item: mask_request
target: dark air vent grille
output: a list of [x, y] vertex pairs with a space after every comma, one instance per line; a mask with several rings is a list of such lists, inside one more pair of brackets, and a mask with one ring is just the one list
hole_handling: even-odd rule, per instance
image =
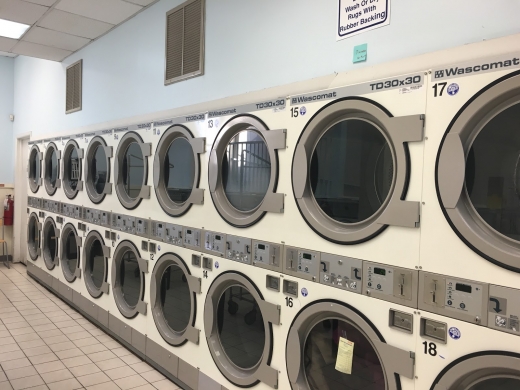
[[66, 113], [71, 113], [82, 109], [82, 60], [81, 60], [67, 67], [66, 72]]
[[165, 84], [169, 84], [203, 74], [204, 32], [204, 0], [191, 0], [183, 4], [168, 12], [166, 16], [166, 59]]

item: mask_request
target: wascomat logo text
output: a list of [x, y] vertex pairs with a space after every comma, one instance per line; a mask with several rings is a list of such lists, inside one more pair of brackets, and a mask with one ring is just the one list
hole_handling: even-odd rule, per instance
[[325, 100], [334, 98], [338, 95], [337, 94], [336, 92], [332, 92], [330, 93], [320, 94], [308, 96], [303, 96], [292, 98], [292, 104], [301, 103], [305, 103], [320, 100]]
[[489, 62], [477, 65], [465, 67], [454, 67], [438, 70], [435, 71], [434, 78], [440, 78], [448, 76], [462, 75], [470, 73], [477, 73], [483, 71], [495, 70], [512, 66], [516, 66], [520, 65], [520, 59], [515, 57], [509, 60], [501, 61], [497, 61]]

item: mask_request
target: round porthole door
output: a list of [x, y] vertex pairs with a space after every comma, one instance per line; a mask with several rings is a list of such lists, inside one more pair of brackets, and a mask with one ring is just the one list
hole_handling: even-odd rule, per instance
[[280, 324], [280, 310], [279, 306], [265, 301], [257, 288], [245, 275], [235, 272], [227, 272], [218, 276], [209, 288], [204, 309], [204, 320], [205, 332], [209, 349], [215, 363], [222, 374], [233, 384], [240, 387], [250, 387], [262, 382], [274, 388], [278, 385], [278, 371], [269, 366], [273, 349], [272, 326]]
[[193, 204], [202, 204], [204, 199], [204, 193], [203, 189], [198, 188], [200, 179], [200, 156], [205, 150], [205, 138], [195, 138], [187, 128], [181, 125], [174, 125], [165, 131], [157, 146], [154, 161], [154, 186], [158, 201], [164, 211], [170, 216], [177, 217], [186, 213]]
[[488, 352], [481, 352], [457, 360], [448, 366], [436, 379], [430, 390], [514, 390], [520, 388], [520, 355], [512, 353]]
[[86, 159], [84, 173], [87, 193], [90, 199], [93, 203], [98, 204], [102, 202], [107, 194], [112, 194], [112, 185], [110, 182], [110, 158], [112, 158], [112, 147], [107, 146], [105, 141], [102, 137], [96, 136], [91, 139], [86, 152]]
[[150, 196], [150, 186], [146, 185], [148, 178], [148, 158], [151, 154], [151, 143], [143, 143], [142, 138], [135, 132], [131, 131], [126, 133], [120, 140], [116, 153], [116, 157], [114, 166], [116, 189], [117, 196], [121, 204], [128, 209], [134, 209], [139, 205], [142, 199], [148, 199]]
[[43, 245], [43, 256], [45, 264], [48, 270], [53, 270], [59, 263], [59, 242], [60, 230], [56, 226], [55, 222], [53, 218], [48, 217], [45, 221], [43, 227], [42, 235]]
[[83, 158], [83, 149], [80, 149], [76, 141], [74, 140], [69, 140], [65, 146], [63, 153], [62, 164], [62, 186], [67, 198], [74, 199], [79, 191], [83, 190], [82, 171], [81, 166]]
[[419, 227], [419, 202], [405, 201], [410, 169], [407, 142], [422, 141], [423, 133], [423, 115], [393, 117], [387, 110], [371, 101], [348, 98], [336, 101], [324, 107], [313, 116], [304, 128], [296, 146], [292, 167], [292, 180], [294, 195], [300, 212], [307, 223], [317, 234], [330, 241], [341, 244], [357, 244], [368, 240], [379, 234], [389, 225]]
[[102, 237], [97, 231], [91, 231], [84, 240], [83, 249], [83, 274], [86, 287], [90, 295], [95, 298], [99, 298], [104, 294], [109, 294], [109, 283], [107, 282], [108, 268], [108, 259], [110, 256], [110, 247], [106, 246]]
[[447, 130], [442, 141], [437, 158], [436, 173], [437, 194], [445, 216], [453, 229], [470, 248], [491, 262], [520, 273], [520, 133], [517, 125], [520, 114], [520, 73], [516, 72], [499, 80], [480, 91], [459, 111]]
[[59, 170], [61, 155], [61, 151], [58, 150], [55, 143], [49, 143], [47, 147], [45, 152], [44, 163], [44, 184], [47, 194], [51, 196], [55, 194], [56, 190], [61, 186], [61, 181], [59, 177]]
[[43, 155], [40, 151], [37, 145], [33, 145], [30, 150], [29, 154], [28, 169], [27, 168], [28, 174], [29, 186], [32, 192], [35, 193], [37, 192], [42, 183], [41, 174], [42, 176], [42, 163]]
[[209, 163], [209, 187], [214, 204], [221, 217], [230, 225], [241, 228], [251, 226], [257, 222], [268, 212], [282, 213], [284, 208], [284, 194], [276, 193], [278, 177], [278, 161], [277, 150], [286, 148], [286, 130], [269, 130], [265, 124], [256, 117], [247, 115], [240, 115], [229, 120], [218, 133], [212, 148]]
[[138, 250], [132, 242], [125, 240], [119, 243], [112, 257], [112, 286], [114, 298], [117, 306], [122, 315], [127, 318], [133, 318], [139, 314], [146, 314], [147, 308], [147, 304], [143, 302], [145, 290], [145, 279], [144, 274], [148, 272], [148, 260], [142, 259]]
[[37, 214], [33, 212], [29, 217], [27, 227], [27, 234], [28, 252], [30, 257], [34, 262], [41, 254], [40, 238], [41, 236], [42, 225], [39, 221]]
[[73, 224], [69, 223], [63, 227], [61, 235], [61, 265], [64, 277], [70, 283], [71, 283], [81, 276], [80, 259], [80, 252], [82, 244], [82, 238], [78, 236], [77, 232]]
[[[307, 306], [301, 310], [291, 325], [286, 346], [286, 356], [288, 376], [293, 390], [341, 390], [346, 389], [397, 390], [401, 388], [399, 374], [413, 379], [414, 361], [411, 353], [388, 345], [374, 326], [365, 319], [354, 309], [338, 302], [331, 301], [327, 302], [321, 301]], [[340, 343], [354, 342], [352, 365], [350, 374], [341, 372], [335, 369]]]
[[194, 327], [196, 318], [196, 296], [201, 293], [201, 279], [191, 275], [187, 266], [180, 257], [172, 253], [166, 253], [159, 258], [153, 270], [150, 288], [150, 293], [152, 314], [159, 333], [167, 343], [173, 346], [180, 346], [189, 341], [198, 344], [200, 331]]

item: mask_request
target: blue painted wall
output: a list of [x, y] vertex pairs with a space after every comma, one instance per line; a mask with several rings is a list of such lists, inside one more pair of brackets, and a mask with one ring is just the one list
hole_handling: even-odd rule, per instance
[[[337, 0], [272, 0], [254, 1], [232, 0], [207, 0], [205, 76], [164, 87], [164, 37], [165, 13], [183, 0], [162, 0], [131, 20], [60, 63], [23, 57], [15, 58], [15, 133], [32, 131], [34, 135], [45, 132], [56, 132], [106, 121], [184, 106], [343, 71], [351, 70], [412, 56], [520, 32], [518, 17], [520, 13], [520, 2], [515, 0], [501, 0], [495, 3], [482, 0], [438, 0], [434, 2], [411, 0], [392, 0], [391, 25], [338, 42], [334, 39], [337, 13]], [[83, 111], [65, 116], [65, 67], [81, 58], [84, 60], [84, 74]], [[353, 46], [368, 42], [368, 62], [352, 65]]]
[[9, 115], [13, 114], [14, 94], [14, 59], [7, 57], [0, 57], [0, 183], [7, 184], [12, 184], [14, 181], [14, 151], [13, 122], [9, 120]]

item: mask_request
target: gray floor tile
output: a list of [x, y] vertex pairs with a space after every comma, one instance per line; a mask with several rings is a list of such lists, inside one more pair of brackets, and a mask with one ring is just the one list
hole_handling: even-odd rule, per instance
[[25, 321], [24, 317], [17, 313], [17, 314], [6, 318], [2, 318], [2, 322], [7, 326], [7, 324], [16, 323], [20, 323]]
[[111, 381], [109, 377], [105, 374], [102, 372], [98, 372], [96, 373], [90, 374], [82, 376], [76, 378], [82, 385], [86, 387], [96, 385], [102, 383], [109, 382]]
[[4, 345], [16, 343], [15, 339], [13, 337], [9, 336], [5, 337], [1, 337], [0, 340], [0, 345]]
[[45, 338], [45, 342], [47, 345], [51, 345], [66, 342], [70, 342], [70, 340], [64, 335], [60, 335], [56, 336], [48, 337]]
[[49, 389], [54, 390], [70, 390], [81, 389], [82, 385], [74, 378], [75, 379], [68, 379], [64, 381], [57, 382], [51, 383], [48, 385]]
[[141, 362], [142, 360], [136, 356], [132, 354], [131, 354], [124, 356], [120, 357], [125, 363], [131, 365], [131, 364], [135, 364]]
[[156, 390], [156, 389], [153, 385], [148, 383], [149, 384], [147, 384], [133, 388], [133, 390]]
[[71, 349], [75, 349], [76, 347], [71, 341], [68, 341], [64, 342], [55, 344], [48, 346], [55, 352], [57, 352]]
[[84, 353], [89, 354], [97, 352], [107, 351], [108, 350], [105, 346], [100, 343], [92, 345], [82, 347], [80, 348]]
[[32, 327], [36, 328], [40, 328], [41, 327], [39, 326], [52, 324], [52, 322], [46, 317], [44, 318], [31, 320], [27, 320], [27, 321]]
[[29, 357], [29, 359], [33, 365], [41, 364], [42, 363], [46, 363], [59, 360], [57, 356], [55, 354], [51, 352], [52, 353], [47, 353], [40, 355]]
[[129, 351], [129, 350], [123, 347], [115, 349], [112, 350], [112, 352], [118, 356], [121, 357], [133, 354]]
[[39, 340], [40, 338], [40, 336], [35, 332], [30, 333], [20, 335], [16, 335], [12, 337], [18, 342], [23, 342], [28, 341]]
[[37, 375], [22, 378], [11, 381], [11, 384], [14, 390], [20, 390], [45, 384], [42, 378], [38, 375]]
[[172, 382], [168, 380], [161, 380], [163, 381], [154, 382], [153, 385], [157, 390], [177, 390], [181, 388], [179, 387]]
[[5, 374], [1, 369], [0, 371], [0, 383], [8, 380], [6, 375]]
[[41, 374], [45, 373], [59, 370], [64, 369], [66, 368], [64, 364], [60, 361], [51, 361], [53, 362], [49, 362], [35, 365], [35, 369]]
[[93, 363], [89, 363], [91, 364], [87, 364], [79, 366], [69, 368], [69, 369], [73, 374], [76, 377], [78, 377], [95, 373], [101, 371], [100, 368]]
[[32, 363], [26, 358], [23, 358], [19, 359], [15, 359], [11, 360], [1, 363], [1, 366], [4, 371], [23, 367], [32, 366]]
[[9, 331], [13, 336], [17, 335], [21, 335], [30, 333], [34, 333], [34, 329], [28, 325], [24, 327], [16, 329], [17, 328], [11, 329], [9, 329]]
[[118, 368], [110, 369], [108, 370], [104, 369], [104, 372], [114, 381], [121, 378], [132, 376], [137, 374], [133, 369], [128, 366], [124, 366]]
[[41, 340], [36, 340], [20, 342], [18, 343], [22, 350], [30, 349], [38, 347], [42, 347], [46, 346], [46, 345], [43, 340], [39, 339]]
[[41, 374], [41, 376], [45, 382], [47, 384], [55, 382], [62, 381], [69, 379], [73, 379], [74, 377], [72, 373], [69, 370], [65, 369], [61, 369], [63, 370], [59, 370]]
[[119, 342], [115, 341], [110, 341], [102, 344], [108, 349], [112, 350], [117, 349], [122, 347], [122, 346]]
[[154, 371], [155, 369], [145, 362], [140, 362], [138, 363], [132, 364], [130, 367], [140, 374], [146, 372], [150, 371]]
[[47, 346], [46, 345], [42, 346], [33, 348], [25, 349], [24, 352], [28, 357], [36, 356], [38, 355], [47, 354], [52, 352], [50, 348]]
[[100, 344], [100, 342], [95, 338], [91, 336], [91, 337], [81, 339], [73, 341], [74, 344], [78, 347], [83, 347], [91, 345]]
[[144, 378], [139, 375], [133, 375], [133, 376], [122, 378], [114, 381], [122, 390], [126, 390], [131, 389], [138, 386], [144, 385], [148, 383]]
[[72, 341], [78, 340], [80, 339], [87, 338], [91, 337], [89, 333], [84, 330], [84, 329], [80, 327], [81, 328], [80, 331], [72, 333], [67, 333], [67, 337]]
[[56, 352], [56, 354], [60, 359], [64, 359], [72, 357], [81, 356], [85, 354], [79, 349], [77, 348], [73, 348], [75, 349], [70, 349]]
[[119, 358], [116, 358], [118, 357], [106, 360], [101, 361], [96, 364], [104, 371], [109, 370], [114, 368], [126, 366], [126, 363]]
[[88, 337], [91, 336], [83, 327], [79, 325], [74, 325], [76, 326], [64, 327], [60, 327], [63, 333], [67, 335], [68, 338], [69, 334], [81, 332], [85, 334], [87, 338]]
[[74, 320], [70, 319], [70, 320], [58, 322], [54, 322], [55, 326], [59, 328], [60, 329], [68, 327], [76, 326], [78, 325]]
[[111, 381], [112, 382], [108, 382], [92, 386], [89, 386], [85, 388], [88, 390], [121, 390], [115, 383]]
[[72, 358], [62, 359], [62, 361], [65, 365], [65, 366], [69, 368], [83, 365], [92, 363], [92, 362], [87, 356], [83, 355], [84, 356], [70, 357]]
[[88, 357], [95, 363], [105, 360], [111, 359], [117, 357], [112, 352], [107, 350], [108, 351], [95, 352], [97, 353], [89, 354]]
[[88, 330], [89, 333], [93, 336], [100, 336], [105, 334], [106, 333], [102, 330], [98, 328], [99, 329], [92, 330]]
[[5, 330], [0, 330], [0, 337], [7, 337], [11, 336], [11, 333], [2, 325], [1, 327], [5, 328]]
[[152, 370], [152, 371], [145, 372], [140, 374], [145, 380], [151, 383], [159, 381], [166, 379], [166, 377], [157, 371], [156, 370]]
[[58, 336], [63, 335], [63, 333], [58, 329], [53, 329], [51, 330], [41, 331], [37, 331], [40, 337], [44, 338]]
[[64, 315], [54, 316], [54, 314], [51, 318], [52, 322], [57, 323], [59, 322], [72, 320], [73, 319], [69, 316], [65, 314]]
[[13, 389], [9, 381], [3, 381], [5, 382], [0, 382], [0, 390], [11, 390]]
[[8, 323], [4, 323], [6, 327], [9, 331], [17, 329], [30, 328], [31, 326], [28, 322], [24, 321], [20, 321], [22, 322]]
[[31, 367], [23, 367], [9, 370], [5, 370], [5, 373], [9, 380], [12, 381], [16, 379], [18, 379], [35, 375], [39, 374], [38, 373], [33, 366], [29, 366]]
[[40, 325], [35, 327], [36, 331], [38, 332], [52, 330], [58, 329], [54, 324], [50, 323], [48, 324]]
[[41, 313], [34, 314], [24, 315], [25, 320], [29, 322], [34, 320], [43, 319], [48, 319], [44, 314], [40, 312]]
[[16, 344], [0, 345], [0, 354], [12, 352], [20, 350], [19, 346], [15, 343]]
[[25, 353], [20, 350], [16, 351], [14, 351], [2, 353], [0, 353], [0, 363], [14, 359], [17, 359], [25, 357]]

